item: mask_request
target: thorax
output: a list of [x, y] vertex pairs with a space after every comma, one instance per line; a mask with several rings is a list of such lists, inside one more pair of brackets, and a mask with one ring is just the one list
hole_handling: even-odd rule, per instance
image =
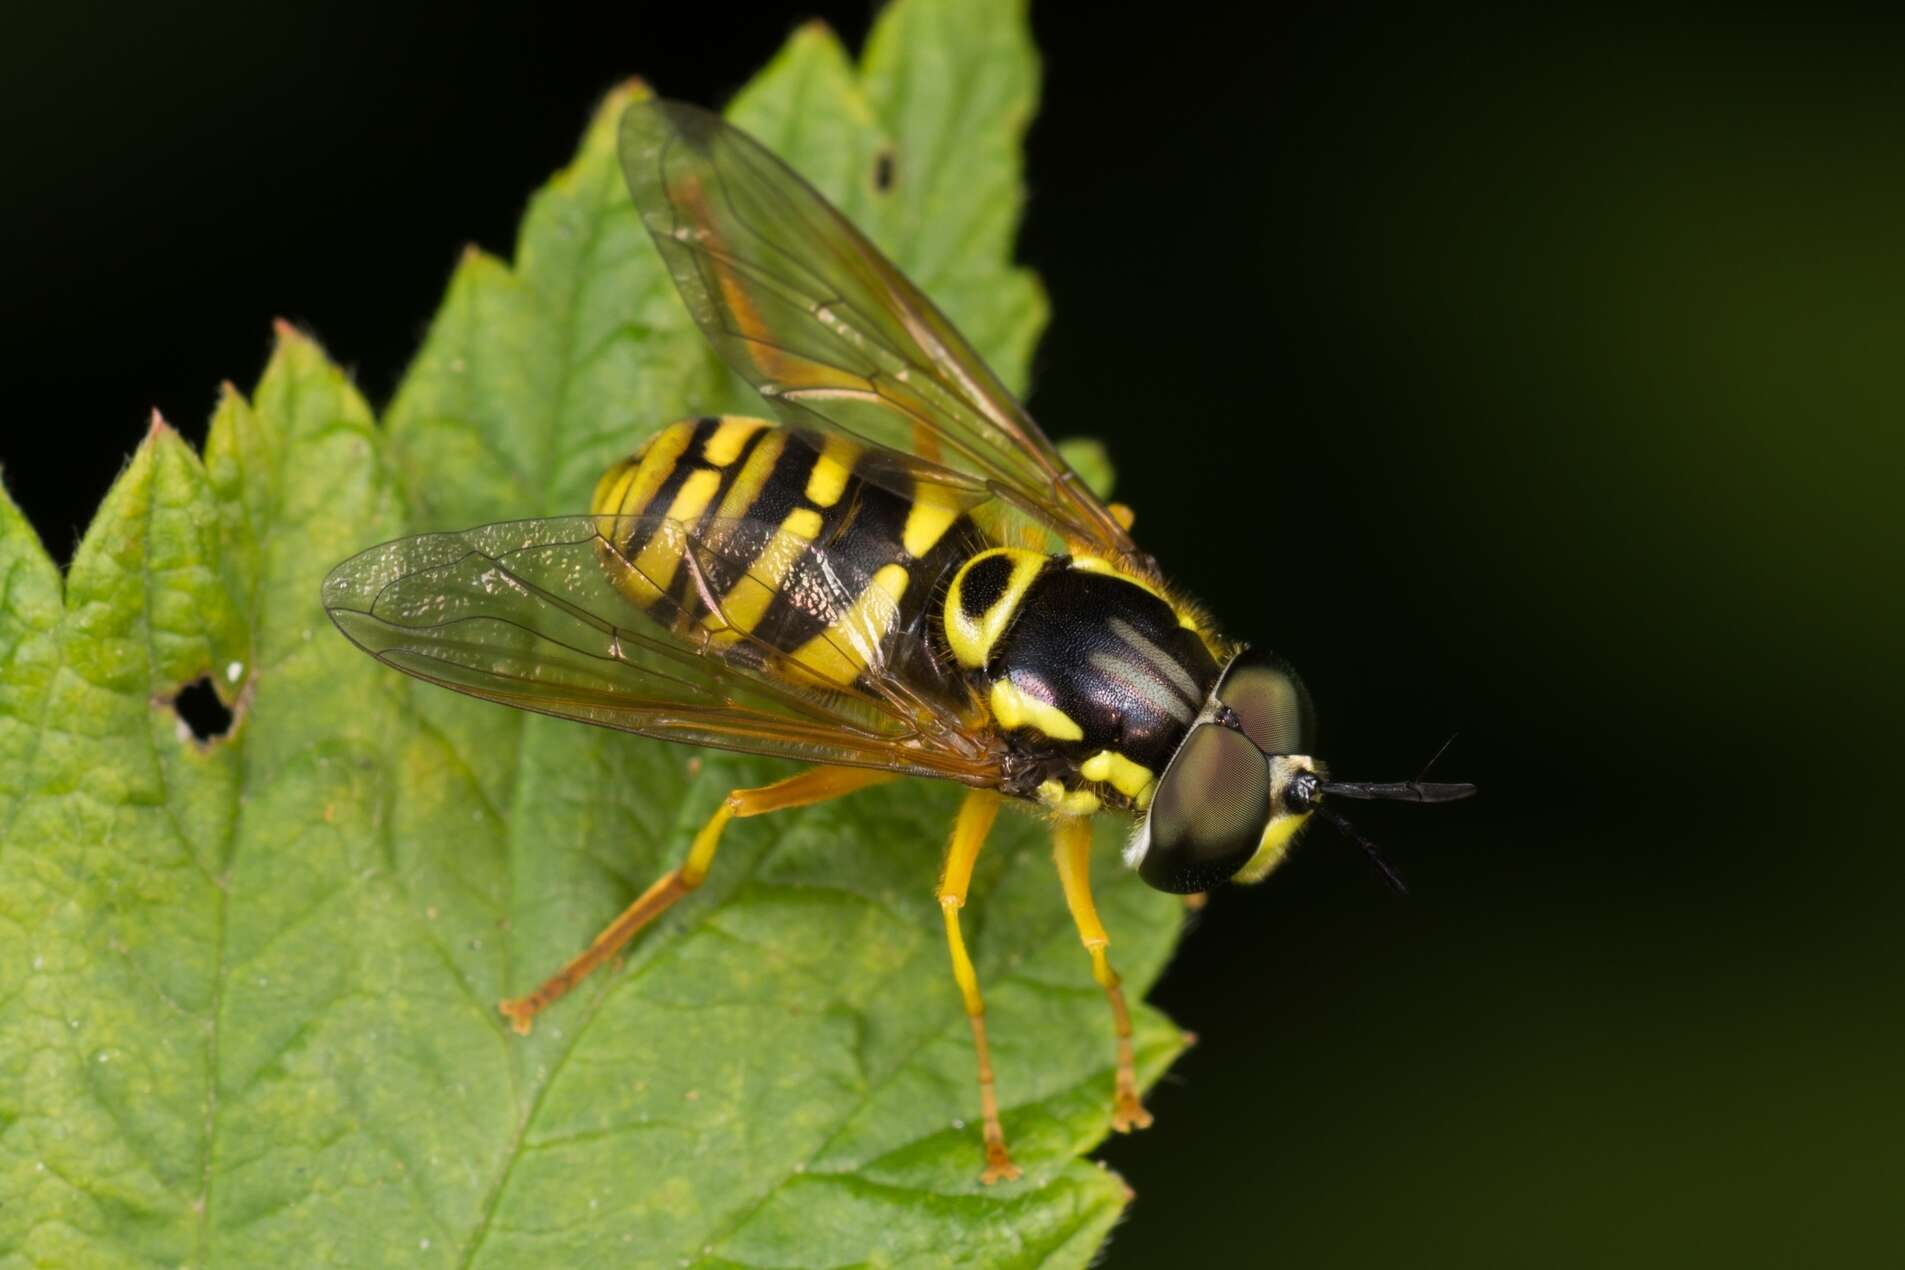
[[1013, 548], [997, 548], [975, 555], [960, 568], [946, 592], [940, 616], [950, 654], [1008, 742], [1013, 762], [1007, 792], [1069, 812], [1087, 814], [1103, 807], [1140, 811], [1219, 675], [1219, 665], [1195, 615], [1175, 604], [1151, 584], [1089, 557], [1054, 556]]

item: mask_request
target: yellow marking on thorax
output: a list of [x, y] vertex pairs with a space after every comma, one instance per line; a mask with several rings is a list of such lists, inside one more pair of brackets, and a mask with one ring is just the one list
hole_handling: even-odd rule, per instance
[[1100, 810], [1102, 804], [1097, 795], [1087, 790], [1067, 790], [1058, 779], [1048, 779], [1040, 784], [1036, 791], [1037, 797], [1042, 804], [1063, 814], [1074, 815], [1090, 815]]
[[809, 476], [805, 492], [807, 501], [821, 508], [832, 507], [843, 494], [854, 464], [862, 449], [852, 442], [837, 436], [828, 436]]
[[951, 492], [943, 487], [924, 482], [916, 482], [913, 501], [902, 534], [902, 545], [907, 553], [917, 559], [924, 556], [936, 545], [960, 514], [960, 507]]
[[1058, 707], [1029, 696], [1009, 680], [1001, 679], [991, 686], [988, 702], [995, 720], [1006, 730], [1028, 727], [1053, 740], [1068, 741], [1082, 739], [1083, 733], [1079, 724]]
[[[983, 669], [989, 661], [993, 648], [1014, 616], [1026, 591], [1050, 558], [1038, 552], [1015, 548], [1000, 547], [977, 553], [963, 565], [949, 587], [943, 605], [943, 627], [956, 661], [966, 670]], [[990, 606], [976, 616], [967, 614], [964, 606], [962, 585], [973, 566], [986, 559], [1006, 555], [1012, 562], [1012, 570], [1004, 588]]]
[[867, 588], [828, 629], [813, 637], [792, 654], [793, 663], [787, 667], [792, 677], [818, 682], [823, 686], [850, 686], [878, 655], [880, 645], [898, 617], [898, 606], [911, 578], [900, 564], [887, 564], [878, 570]]
[[1135, 762], [1112, 750], [1102, 750], [1081, 763], [1080, 772], [1086, 779], [1110, 784], [1121, 793], [1133, 799], [1140, 808], [1148, 805], [1155, 783], [1155, 775], [1148, 767]]
[[1091, 555], [1073, 555], [1070, 566], [1081, 571], [1115, 576], [1135, 586], [1167, 604], [1176, 616], [1179, 626], [1202, 636], [1202, 631], [1194, 614], [1181, 607], [1169, 596], [1148, 579], [1117, 567], [1109, 561]]
[[762, 429], [771, 425], [760, 419], [738, 417], [725, 417], [702, 447], [701, 456], [706, 463], [719, 467], [726, 467], [738, 458], [747, 441]]

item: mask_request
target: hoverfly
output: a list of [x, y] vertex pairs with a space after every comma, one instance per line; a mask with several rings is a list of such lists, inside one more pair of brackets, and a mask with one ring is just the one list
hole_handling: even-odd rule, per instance
[[987, 1182], [1016, 1176], [1000, 1126], [981, 992], [959, 921], [976, 859], [1003, 800], [1032, 805], [1050, 817], [1062, 890], [1114, 1018], [1114, 1127], [1148, 1126], [1135, 1078], [1128, 1011], [1087, 884], [1091, 816], [1109, 811], [1137, 822], [1123, 858], [1157, 889], [1187, 894], [1267, 875], [1330, 796], [1442, 801], [1473, 793], [1469, 785], [1336, 783], [1311, 754], [1312, 705], [1297, 675], [1275, 656], [1222, 637], [1131, 540], [1129, 511], [1099, 502], [949, 321], [822, 196], [760, 144], [701, 108], [650, 99], [629, 106], [620, 125], [620, 157], [634, 202], [700, 331], [765, 400], [777, 419], [702, 416], [668, 425], [600, 479], [589, 514], [425, 535], [379, 545], [340, 564], [324, 582], [323, 603], [344, 635], [380, 661], [421, 679], [504, 704], [658, 738], [802, 760], [812, 767], [768, 786], [731, 791], [694, 839], [685, 861], [639, 896], [590, 946], [528, 995], [499, 1004], [519, 1032], [707, 875], [728, 821], [824, 801], [906, 775], [965, 784], [938, 888], [953, 972], [975, 1040]]

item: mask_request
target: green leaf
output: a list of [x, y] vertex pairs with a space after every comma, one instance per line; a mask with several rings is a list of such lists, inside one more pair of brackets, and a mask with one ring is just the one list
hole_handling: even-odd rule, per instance
[[[201, 459], [157, 420], [103, 504], [63, 580], [12, 503], [0, 499], [0, 1259], [31, 1264], [806, 1264], [929, 1262], [1085, 1265], [1126, 1203], [1118, 1178], [1079, 1158], [1108, 1132], [1113, 1051], [1109, 1015], [1065, 911], [1039, 823], [1004, 817], [976, 876], [966, 924], [987, 993], [1005, 1124], [1025, 1181], [982, 1187], [972, 1054], [931, 892], [958, 791], [910, 782], [731, 827], [711, 880], [520, 1039], [506, 1029], [494, 1002], [535, 985], [670, 864], [725, 791], [787, 770], [506, 711], [405, 680], [354, 652], [317, 607], [319, 578], [348, 553], [404, 532], [581, 508], [599, 468], [671, 418], [746, 401], [691, 328], [631, 210], [613, 162], [612, 126], [633, 85], [605, 102], [574, 160], [532, 201], [512, 263], [468, 252], [384, 425], [312, 341], [286, 326], [253, 393], [224, 392]], [[850, 211], [1020, 385], [1045, 309], [1037, 284], [1009, 261], [1020, 196], [1018, 140], [1033, 107], [1036, 76], [1021, 0], [903, 0], [880, 18], [859, 68], [823, 28], [802, 28], [732, 110]], [[1180, 909], [1114, 866], [1107, 824], [1098, 896], [1126, 982], [1140, 995], [1169, 956]], [[201, 745], [178, 721], [171, 698], [204, 675], [236, 713], [230, 734]], [[1140, 1074], [1153, 1081], [1184, 1043], [1165, 1018], [1136, 1008]]]

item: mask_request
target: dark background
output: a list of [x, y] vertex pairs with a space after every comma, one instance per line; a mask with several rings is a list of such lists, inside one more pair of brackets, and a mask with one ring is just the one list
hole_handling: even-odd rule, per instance
[[[1188, 5], [1171, 22], [1048, 3], [1034, 18], [1048, 67], [1022, 248], [1055, 302], [1031, 403], [1053, 434], [1094, 433], [1109, 442], [1144, 542], [1235, 631], [1288, 654], [1314, 688], [1336, 771], [1375, 778], [1407, 777], [1458, 728], [1437, 775], [1479, 781], [1485, 796], [1457, 809], [1370, 808], [1359, 819], [1413, 883], [1400, 900], [1357, 855], [1319, 831], [1268, 886], [1217, 896], [1155, 996], [1203, 1040], [1152, 1099], [1159, 1126], [1104, 1153], [1139, 1192], [1110, 1264], [1225, 1256], [1288, 1265], [1844, 1264], [1894, 1259], [1905, 1246], [1895, 786], [1904, 677], [1898, 664], [1905, 299], [1905, 39], [1897, 26], [1855, 19], [1463, 18], [1293, 10], [1243, 26]], [[231, 5], [194, 12], [42, 10], [1, 55], [1, 455], [9, 487], [63, 559], [155, 406], [196, 441], [222, 378], [251, 382], [278, 314], [309, 327], [379, 403], [395, 385], [466, 239], [506, 254], [526, 195], [566, 158], [598, 95], [631, 71], [684, 98], [720, 102], [815, 11], [857, 42], [867, 6], [621, 5], [613, 16], [476, 16], [449, 4], [352, 14]]]

